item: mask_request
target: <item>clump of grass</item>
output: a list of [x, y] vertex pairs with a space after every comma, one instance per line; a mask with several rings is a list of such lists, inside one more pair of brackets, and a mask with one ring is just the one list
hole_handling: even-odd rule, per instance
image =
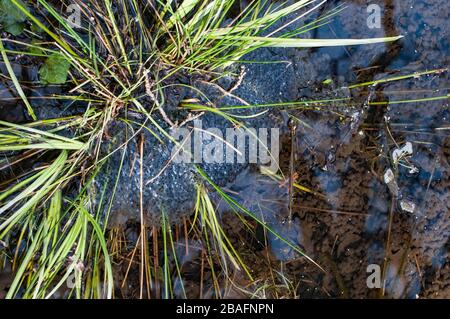
[[[143, 130], [158, 131], [165, 137], [171, 138], [155, 119], [161, 117], [171, 126], [175, 125], [166, 112], [163, 86], [179, 73], [197, 73], [204, 77], [222, 71], [248, 53], [261, 47], [295, 47], [304, 48], [337, 45], [352, 45], [394, 41], [400, 37], [369, 39], [316, 40], [298, 38], [304, 33], [325, 23], [342, 8], [306, 26], [288, 31], [291, 22], [275, 27], [277, 22], [291, 14], [299, 13], [297, 20], [320, 4], [314, 0], [302, 0], [289, 5], [271, 1], [255, 0], [236, 16], [229, 18], [234, 0], [198, 0], [142, 2], [136, 0], [104, 1], [61, 1], [56, 5], [45, 0], [29, 1], [9, 0], [21, 17], [33, 26], [33, 30], [24, 30], [27, 40], [22, 42], [8, 38], [0, 40], [1, 55], [16, 90], [27, 109], [31, 121], [24, 124], [0, 122], [0, 150], [9, 160], [2, 162], [2, 169], [12, 169], [18, 164], [35, 159], [44, 159], [35, 167], [18, 176], [14, 173], [10, 179], [1, 184], [0, 205], [0, 240], [17, 247], [24, 245], [26, 250], [14, 249], [15, 278], [6, 297], [48, 298], [56, 295], [71, 277], [74, 283], [66, 296], [78, 298], [112, 298], [114, 282], [107, 229], [109, 206], [102, 201], [96, 206], [89, 191], [93, 179], [101, 166], [107, 163], [110, 154], [102, 154], [100, 150], [108, 136], [108, 126], [115, 120], [127, 121], [127, 112], [137, 112], [145, 116], [134, 136]], [[41, 82], [63, 84], [69, 93], [55, 98], [85, 103], [85, 114], [63, 118], [39, 119], [11, 66], [11, 57], [18, 54], [62, 63], [61, 67], [48, 67], [41, 72]], [[194, 219], [202, 225], [191, 229], [202, 241], [207, 252], [205, 256], [211, 270], [216, 297], [221, 297], [219, 278], [230, 279], [229, 268], [238, 269], [251, 278], [250, 272], [224, 232], [206, 188], [199, 184]], [[161, 277], [158, 256], [150, 264], [149, 249], [146, 244], [146, 227], [141, 227], [141, 244], [140, 298], [144, 297], [144, 285], [148, 293], [162, 276], [162, 298], [174, 297], [172, 275], [169, 254], [176, 255], [169, 212], [161, 212], [161, 226], [163, 261]], [[211, 182], [205, 174], [199, 173], [237, 213], [256, 219], [254, 215], [238, 204]], [[67, 21], [62, 13], [67, 6], [75, 4], [80, 8], [82, 25], [76, 28]], [[197, 111], [213, 112], [228, 119], [236, 125], [240, 122], [224, 110], [196, 105]], [[315, 263], [294, 245], [284, 240], [288, 245]], [[180, 267], [175, 256], [175, 272], [181, 277]], [[110, 152], [119, 152], [126, 144]]]

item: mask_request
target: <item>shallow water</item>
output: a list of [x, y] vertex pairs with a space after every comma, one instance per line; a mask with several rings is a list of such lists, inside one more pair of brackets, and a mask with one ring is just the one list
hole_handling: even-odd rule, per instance
[[[324, 195], [326, 199], [306, 193], [297, 193], [295, 197], [296, 211], [300, 225], [291, 232], [284, 228], [281, 232], [296, 239], [313, 259], [320, 260], [323, 255], [329, 256], [321, 266], [332, 271], [323, 277], [316, 275], [317, 286], [335, 296], [343, 295], [353, 297], [381, 296], [414, 298], [423, 297], [450, 297], [449, 250], [450, 220], [449, 171], [449, 89], [448, 72], [382, 84], [364, 89], [347, 91], [340, 89], [355, 83], [440, 68], [449, 68], [450, 30], [448, 1], [344, 1], [348, 6], [332, 23], [312, 32], [311, 36], [320, 38], [363, 37], [377, 37], [403, 34], [405, 38], [393, 44], [338, 48], [327, 48], [304, 51], [287, 50], [259, 52], [263, 57], [272, 54], [274, 59], [287, 59], [290, 63], [284, 72], [286, 81], [275, 87], [284, 93], [280, 99], [291, 95], [296, 99], [316, 99], [333, 96], [340, 97], [350, 96], [358, 107], [341, 107], [330, 105], [330, 109], [350, 115], [345, 120], [324, 110], [316, 112], [304, 111], [291, 112], [309, 125], [300, 125], [297, 134], [297, 159], [295, 169], [302, 184]], [[377, 265], [386, 270], [381, 276], [382, 290], [369, 289], [366, 282], [368, 265]], [[380, 28], [366, 28], [367, 4], [379, 4], [382, 15]], [[285, 151], [284, 173], [289, 175], [289, 140], [281, 149]], [[282, 260], [290, 259], [280, 246], [272, 246], [273, 253]], [[247, 201], [259, 202], [260, 198], [253, 196], [254, 182], [246, 181], [249, 186]], [[424, 99], [430, 97], [444, 97], [438, 100], [407, 103], [395, 103], [404, 100]], [[258, 81], [258, 71], [249, 74], [256, 86], [264, 86], [263, 81]], [[384, 180], [385, 172], [390, 169], [394, 174], [389, 187]], [[290, 271], [296, 274], [303, 264], [290, 262]], [[399, 159], [399, 150], [406, 146], [409, 150]], [[332, 8], [343, 1], [329, 2], [326, 8]], [[378, 101], [386, 101], [391, 103], [366, 105]], [[330, 79], [332, 84], [323, 85], [322, 81]], [[306, 288], [304, 294], [309, 295], [313, 289]], [[265, 191], [274, 194], [270, 185]], [[285, 194], [277, 199], [286, 198]]]

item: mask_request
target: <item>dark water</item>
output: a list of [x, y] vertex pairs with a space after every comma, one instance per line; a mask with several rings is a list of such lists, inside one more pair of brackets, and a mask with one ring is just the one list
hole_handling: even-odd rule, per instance
[[[309, 125], [299, 125], [296, 138], [297, 159], [295, 169], [301, 183], [324, 195], [326, 199], [302, 192], [295, 194], [295, 227], [288, 226], [285, 222], [288, 201], [286, 192], [281, 194], [276, 185], [260, 183], [257, 176], [238, 179], [234, 187], [240, 190], [241, 201], [257, 211], [264, 200], [270, 203], [265, 211], [272, 218], [268, 223], [281, 234], [305, 248], [307, 254], [317, 260], [325, 260], [322, 266], [331, 272], [317, 281], [317, 286], [324, 288], [334, 296], [343, 295], [353, 297], [381, 296], [410, 298], [450, 296], [449, 253], [450, 218], [449, 172], [449, 84], [448, 77], [450, 30], [448, 1], [330, 1], [316, 15], [322, 14], [344, 2], [346, 7], [331, 23], [311, 32], [310, 36], [317, 38], [356, 38], [404, 35], [403, 39], [394, 43], [354, 47], [326, 48], [307, 50], [260, 50], [254, 56], [267, 60], [288, 60], [290, 66], [265, 69], [261, 67], [250, 68], [249, 79], [254, 82], [255, 96], [264, 99], [267, 94], [278, 97], [278, 101], [340, 97], [349, 97], [357, 107], [330, 105], [330, 109], [345, 114], [345, 119], [325, 111], [288, 111]], [[351, 84], [425, 71], [444, 68], [444, 72], [352, 90], [344, 89]], [[368, 265], [379, 265], [381, 270], [381, 290], [369, 289], [366, 282]], [[274, 255], [285, 262], [296, 256], [286, 245], [272, 237], [270, 241]], [[371, 4], [379, 5], [381, 15], [380, 27], [369, 28], [367, 7]], [[288, 177], [290, 148], [288, 139], [283, 145], [284, 159], [284, 172]], [[295, 274], [302, 264], [293, 262], [290, 270]], [[262, 72], [269, 81], [258, 81]], [[412, 101], [437, 97], [435, 101]], [[303, 294], [311, 293], [309, 287]]]

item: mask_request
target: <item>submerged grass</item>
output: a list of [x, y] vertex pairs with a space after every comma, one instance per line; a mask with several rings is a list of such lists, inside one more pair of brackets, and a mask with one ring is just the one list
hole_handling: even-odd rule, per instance
[[[12, 251], [15, 276], [7, 295], [8, 298], [113, 298], [115, 281], [113, 269], [112, 243], [106, 239], [111, 235], [107, 227], [114, 194], [102, 194], [100, 204], [96, 203], [90, 192], [91, 184], [101, 166], [106, 164], [110, 155], [101, 154], [101, 148], [108, 136], [108, 126], [118, 118], [128, 124], [127, 112], [143, 114], [144, 120], [129, 141], [145, 129], [156, 135], [149, 123], [165, 138], [172, 138], [155, 119], [160, 116], [172, 127], [174, 122], [166, 115], [164, 89], [169, 80], [181, 72], [205, 76], [219, 73], [248, 53], [261, 47], [292, 47], [305, 48], [338, 45], [352, 45], [396, 41], [399, 37], [368, 39], [302, 39], [298, 37], [311, 29], [322, 25], [342, 8], [308, 25], [292, 30], [290, 21], [273, 30], [275, 23], [292, 14], [297, 14], [296, 21], [323, 3], [313, 0], [303, 0], [290, 4], [261, 0], [253, 0], [236, 17], [230, 13], [235, 0], [198, 0], [142, 2], [135, 0], [123, 1], [61, 1], [56, 4], [44, 0], [30, 1], [31, 9], [23, 1], [11, 0], [12, 5], [21, 11], [36, 31], [26, 33], [26, 40], [0, 39], [0, 52], [10, 78], [30, 117], [27, 123], [0, 122], [0, 151], [8, 159], [2, 162], [2, 171], [12, 170], [12, 176], [1, 184], [0, 203], [0, 241], [8, 243]], [[202, 286], [203, 282], [203, 266], [208, 265], [215, 297], [222, 297], [221, 283], [233, 283], [232, 272], [241, 272], [252, 279], [250, 271], [222, 227], [222, 222], [208, 194], [207, 185], [218, 193], [236, 213], [252, 219], [318, 267], [323, 269], [295, 245], [286, 240], [216, 186], [206, 174], [199, 169], [199, 174], [205, 181], [197, 187], [197, 201], [190, 234], [202, 242]], [[57, 53], [71, 66], [69, 83], [64, 84], [68, 94], [52, 97], [85, 104], [85, 114], [52, 119], [38, 117], [11, 66], [12, 56], [22, 55], [35, 59]], [[141, 225], [140, 240], [140, 299], [156, 290], [155, 297], [171, 298], [175, 296], [174, 286], [181, 287], [181, 297], [187, 297], [182, 278], [182, 266], [178, 260], [169, 212], [161, 212], [161, 229], [152, 231], [154, 243], [152, 253], [147, 242], [147, 225]], [[241, 107], [217, 108], [185, 102], [185, 109], [194, 108], [200, 112], [212, 112], [239, 126], [240, 118], [227, 112]], [[74, 26], [61, 14], [69, 4], [80, 7], [82, 26]], [[15, 166], [25, 160], [34, 162], [35, 166], [19, 176], [14, 172]], [[31, 36], [38, 36], [39, 42], [31, 42]], [[127, 148], [126, 143], [111, 152]], [[310, 191], [299, 185], [293, 185], [301, 190]], [[158, 245], [158, 232], [163, 242]], [[205, 289], [201, 286], [200, 297]]]

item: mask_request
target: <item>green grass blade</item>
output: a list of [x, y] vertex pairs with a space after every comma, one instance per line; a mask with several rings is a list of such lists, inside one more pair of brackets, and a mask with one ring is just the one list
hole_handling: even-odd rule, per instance
[[28, 113], [32, 118], [33, 120], [37, 120], [37, 118], [34, 112], [32, 107], [27, 98], [18, 80], [10, 63], [4, 48], [2, 39], [0, 39], [0, 49], [2, 57], [8, 72], [18, 93], [25, 105], [27, 109]]

